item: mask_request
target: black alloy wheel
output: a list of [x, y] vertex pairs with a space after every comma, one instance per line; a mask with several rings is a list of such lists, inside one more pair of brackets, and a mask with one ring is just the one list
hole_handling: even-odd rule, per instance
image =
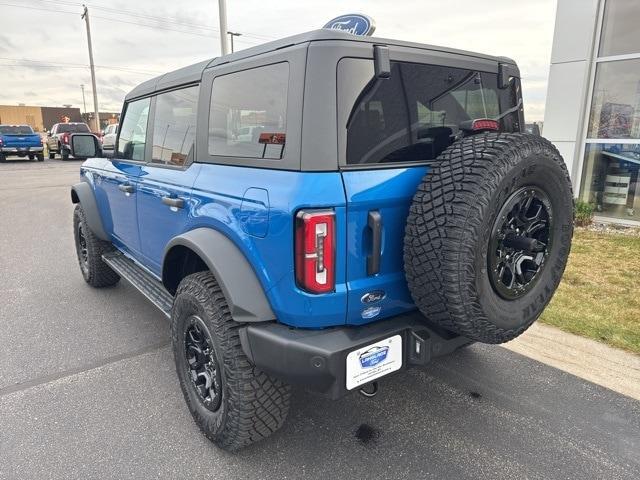
[[220, 369], [216, 357], [210, 332], [206, 325], [200, 317], [193, 315], [185, 322], [186, 328], [184, 334], [184, 353], [186, 358], [187, 376], [191, 381], [191, 385], [202, 404], [208, 410], [214, 412], [220, 408], [222, 399], [222, 383]]
[[503, 299], [512, 300], [520, 298], [532, 289], [544, 268], [551, 246], [553, 213], [549, 196], [539, 187], [528, 186], [519, 189], [508, 198], [501, 209], [493, 226], [487, 257], [489, 277], [493, 288]]
[[77, 236], [78, 254], [80, 266], [83, 272], [84, 273], [88, 272], [89, 266], [89, 255], [88, 251], [87, 242], [84, 231], [84, 227], [82, 223], [79, 223], [77, 230]]

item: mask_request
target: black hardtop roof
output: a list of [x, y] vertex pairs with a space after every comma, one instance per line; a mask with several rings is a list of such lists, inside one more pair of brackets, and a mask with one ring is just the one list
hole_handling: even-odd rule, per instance
[[259, 55], [297, 44], [318, 41], [339, 40], [375, 44], [391, 45], [416, 48], [468, 56], [502, 62], [515, 64], [514, 60], [504, 57], [499, 57], [456, 49], [398, 40], [374, 37], [356, 36], [352, 34], [337, 30], [325, 29], [319, 29], [308, 32], [280, 39], [223, 56], [199, 62], [167, 73], [143, 82], [126, 95], [125, 100], [151, 94], [157, 91], [168, 89], [178, 86], [198, 82], [201, 78], [205, 69]]

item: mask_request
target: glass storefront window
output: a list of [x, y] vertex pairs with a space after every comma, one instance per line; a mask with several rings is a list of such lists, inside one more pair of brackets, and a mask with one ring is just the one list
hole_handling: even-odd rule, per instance
[[603, 21], [599, 52], [599, 56], [603, 57], [616, 55], [640, 53], [640, 28], [637, 27], [640, 23], [640, 11], [638, 0], [606, 0]]
[[610, 139], [621, 138], [626, 139], [631, 138], [640, 139], [640, 58], [636, 59], [605, 62], [598, 63], [596, 73], [587, 138], [605, 138]]
[[586, 145], [582, 187], [581, 199], [594, 205], [596, 209], [596, 214], [626, 220], [640, 221], [640, 187], [639, 183], [640, 161], [640, 144], [631, 144], [591, 143]]

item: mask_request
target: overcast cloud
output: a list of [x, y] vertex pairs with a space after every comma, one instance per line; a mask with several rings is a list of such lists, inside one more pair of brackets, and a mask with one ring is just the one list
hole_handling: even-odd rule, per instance
[[[527, 121], [542, 120], [556, 7], [554, 0], [531, 0], [516, 2], [509, 0], [430, 0], [308, 1], [228, 0], [228, 29], [244, 34], [236, 40], [236, 50], [259, 44], [269, 40], [319, 28], [329, 19], [343, 13], [362, 12], [372, 16], [377, 24], [376, 35], [511, 57], [518, 62], [522, 75]], [[217, 0], [194, 0], [187, 2], [162, 0], [123, 1], [119, 0], [85, 1], [90, 10], [100, 109], [104, 111], [119, 111], [125, 94], [138, 83], [161, 73], [219, 55]], [[81, 83], [86, 85], [87, 109], [92, 110], [85, 23], [80, 19], [81, 3], [73, 1], [2, 0], [0, 7], [2, 26], [0, 33], [0, 104], [59, 105], [70, 104], [82, 108]], [[165, 18], [169, 23], [162, 24], [148, 16]], [[179, 24], [207, 25], [207, 29]]]

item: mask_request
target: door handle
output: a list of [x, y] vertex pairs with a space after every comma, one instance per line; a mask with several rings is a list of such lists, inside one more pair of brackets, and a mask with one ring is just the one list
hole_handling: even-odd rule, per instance
[[125, 193], [133, 193], [134, 191], [134, 186], [129, 184], [120, 184], [118, 187], [120, 191], [121, 191]]
[[171, 207], [179, 208], [183, 208], [184, 206], [184, 200], [180, 198], [172, 197], [162, 197], [162, 203]]
[[372, 240], [371, 255], [367, 255], [367, 275], [373, 275], [379, 273], [380, 269], [381, 253], [382, 229], [382, 218], [380, 212], [376, 210], [368, 211], [368, 219], [367, 224], [372, 233]]

